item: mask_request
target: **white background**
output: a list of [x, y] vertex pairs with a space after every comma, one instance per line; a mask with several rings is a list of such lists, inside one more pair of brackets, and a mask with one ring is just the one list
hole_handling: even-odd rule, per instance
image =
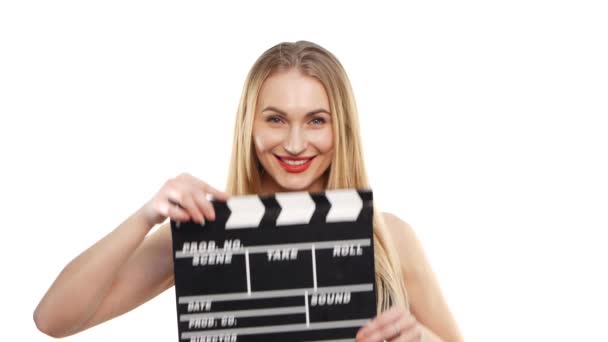
[[[452, 310], [468, 341], [556, 341], [608, 340], [606, 311], [608, 200], [608, 124], [608, 13], [601, 1], [473, 1], [468, 0], [362, 4], [308, 1], [291, 2], [117, 1], [4, 1], [0, 6], [0, 211], [2, 215], [1, 341], [17, 335], [22, 341], [51, 341], [37, 330], [32, 319], [33, 310], [55, 277], [70, 260], [114, 228], [158, 190], [165, 180], [185, 170], [217, 187], [225, 186], [235, 114], [245, 75], [259, 54], [281, 41], [310, 40], [330, 49], [343, 63], [351, 79], [360, 111], [365, 156], [377, 204], [412, 224], [422, 242]], [[173, 288], [132, 312], [65, 340], [70, 341], [144, 340], [175, 341], [177, 337]]]

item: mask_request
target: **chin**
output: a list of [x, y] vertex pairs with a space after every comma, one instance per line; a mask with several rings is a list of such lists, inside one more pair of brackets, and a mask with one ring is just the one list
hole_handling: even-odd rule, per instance
[[310, 187], [313, 183], [310, 181], [283, 181], [285, 182], [280, 182], [279, 185], [283, 188], [288, 191], [303, 191]]
[[285, 184], [280, 186], [286, 190], [284, 191], [304, 191], [308, 188], [308, 184], [301, 185]]

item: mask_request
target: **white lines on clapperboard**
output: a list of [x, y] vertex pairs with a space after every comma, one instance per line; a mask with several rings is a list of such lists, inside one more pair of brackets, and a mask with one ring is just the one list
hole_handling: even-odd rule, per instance
[[283, 307], [267, 309], [258, 309], [238, 310], [217, 312], [213, 312], [190, 314], [184, 314], [180, 315], [180, 322], [187, 322], [192, 319], [200, 319], [211, 318], [224, 315], [228, 315], [232, 316], [236, 318], [245, 317], [252, 317], [271, 316], [275, 315], [298, 314], [304, 314], [306, 310], [303, 306], [292, 306], [290, 307]]
[[[317, 291], [316, 249], [334, 249], [341, 246], [352, 246], [356, 245], [360, 247], [366, 247], [371, 245], [371, 239], [353, 239], [351, 240], [321, 241], [314, 242], [283, 244], [262, 245], [252, 246], [226, 251], [226, 253], [234, 254], [245, 254], [245, 259], [247, 290], [247, 294], [250, 298], [252, 295], [251, 284], [250, 265], [249, 254], [266, 253], [270, 250], [294, 249], [301, 250], [311, 250], [313, 281], [313, 291]], [[211, 254], [224, 252], [223, 248], [212, 248], [214, 249], [199, 251], [179, 251], [175, 253], [177, 258], [191, 258], [197, 256], [202, 256]]]
[[317, 278], [316, 263], [316, 259], [315, 244], [312, 244], [311, 248], [313, 273], [313, 283], [314, 291], [318, 290], [317, 289]]
[[251, 296], [251, 287], [250, 272], [249, 253], [248, 249], [245, 250], [246, 264], [246, 272], [248, 296]]
[[324, 322], [312, 323], [308, 326], [303, 323], [256, 327], [250, 327], [226, 329], [221, 329], [202, 331], [183, 332], [181, 335], [181, 339], [187, 339], [199, 337], [214, 336], [226, 334], [235, 334], [239, 335], [260, 334], [271, 333], [290, 332], [313, 329], [313, 330], [332, 329], [343, 328], [360, 327], [369, 321], [366, 319], [357, 319], [353, 320], [348, 320]]
[[306, 326], [309, 327], [310, 323], [309, 314], [308, 297], [308, 291], [305, 291], [305, 301], [306, 319]]
[[257, 330], [249, 328], [237, 328], [218, 330], [211, 330], [208, 334], [202, 333], [199, 335], [187, 335], [191, 337], [201, 337], [227, 333], [238, 334], [260, 334], [281, 331], [272, 328], [281, 327], [279, 328], [289, 327], [289, 329], [283, 331], [297, 331], [307, 329], [328, 329], [344, 327], [351, 327], [350, 325], [340, 326], [346, 322], [357, 322], [361, 324], [352, 326], [360, 326], [366, 320], [360, 320], [324, 322], [325, 325], [318, 323], [310, 323], [308, 294], [311, 292], [318, 294], [340, 292], [368, 292], [373, 290], [373, 284], [363, 284], [325, 287], [281, 290], [260, 291], [249, 294], [241, 293], [235, 293], [197, 296], [183, 296], [178, 298], [178, 303], [183, 304], [187, 304], [196, 301], [228, 301], [267, 298], [288, 297], [300, 296], [304, 292], [305, 300], [305, 306], [299, 306], [282, 307], [274, 308], [258, 309], [236, 310], [230, 311], [183, 314], [179, 316], [180, 322], [187, 322], [193, 320], [203, 320], [221, 316], [231, 316], [236, 318], [245, 317], [254, 317], [293, 314], [305, 314], [306, 320], [306, 324], [297, 324], [273, 326], [266, 326]]
[[[321, 241], [318, 241], [301, 243], [281, 244], [267, 245], [247, 246], [246, 250], [247, 250], [249, 254], [261, 253], [265, 253], [269, 250], [284, 249], [288, 249], [295, 248], [299, 250], [307, 250], [312, 249], [312, 245], [314, 244], [316, 249], [332, 249], [338, 245], [358, 244], [362, 247], [370, 246], [371, 242], [370, 239], [353, 239], [351, 240]], [[175, 252], [176, 258], [190, 258], [194, 256], [200, 256], [225, 251], [221, 248], [212, 249], [203, 251], [179, 251]], [[230, 250], [226, 251], [234, 255], [245, 254], [245, 248], [239, 248], [241, 249]]]
[[[232, 250], [229, 253], [236, 254], [245, 254], [245, 259], [247, 290], [247, 297], [252, 298], [266, 298], [264, 297], [258, 297], [260, 293], [282, 293], [279, 291], [291, 291], [289, 290], [281, 290], [254, 292], [251, 291], [251, 286], [250, 265], [249, 254], [256, 253], [265, 253], [269, 250], [290, 249], [306, 250], [310, 249], [312, 258], [313, 287], [311, 291], [318, 292], [317, 280], [316, 259], [316, 249], [332, 249], [337, 246], [346, 245], [357, 245], [363, 247], [370, 246], [372, 240], [368, 239], [354, 239], [352, 240], [346, 240], [299, 243], [266, 245], [251, 246], [244, 249]], [[222, 248], [203, 251], [187, 251], [189, 252], [180, 251], [176, 252], [176, 258], [186, 258], [213, 253], [221, 252]], [[191, 296], [187, 298], [202, 297], [208, 299], [221, 300], [215, 296], [229, 296], [229, 298], [240, 297], [241, 293], [235, 294], [224, 294], [200, 296]], [[242, 298], [233, 298], [237, 300]], [[200, 300], [198, 299], [190, 299], [193, 300]]]
[[236, 300], [257, 299], [268, 298], [291, 297], [301, 296], [306, 291], [314, 292], [319, 294], [337, 292], [364, 292], [373, 290], [373, 283], [367, 283], [365, 284], [344, 285], [338, 286], [318, 287], [315, 291], [314, 288], [304, 288], [279, 290], [257, 291], [251, 293], [251, 295], [241, 292], [220, 294], [185, 296], [181, 296], [177, 299], [179, 304], [187, 304], [193, 301], [229, 301]]
[[[248, 296], [251, 296], [251, 286], [250, 267], [249, 254], [266, 253], [270, 250], [294, 249], [301, 250], [311, 250], [313, 279], [313, 290], [316, 291], [317, 287], [316, 253], [316, 249], [333, 249], [342, 246], [356, 245], [360, 247], [366, 247], [371, 245], [371, 239], [354, 239], [350, 240], [322, 241], [300, 243], [282, 244], [264, 245], [250, 246], [246, 248], [241, 248], [234, 250], [225, 251], [233, 255], [244, 254], [245, 256], [247, 290]], [[225, 250], [221, 248], [214, 248], [209, 250], [197, 251], [184, 250], [175, 252], [176, 258], [189, 258], [203, 256], [211, 254], [224, 252]]]
[[[200, 331], [195, 331], [182, 333], [182, 339], [211, 336], [215, 336], [223, 334], [259, 334], [281, 332], [290, 332], [311, 329], [315, 330], [354, 327], [358, 327], [364, 324], [367, 320], [349, 320], [315, 323], [310, 323], [309, 306], [308, 296], [310, 291], [318, 294], [340, 292], [360, 292], [373, 291], [373, 284], [362, 284], [311, 288], [280, 290], [261, 291], [252, 293], [235, 293], [197, 296], [183, 296], [178, 298], [178, 303], [185, 304], [195, 301], [230, 301], [265, 298], [292, 297], [304, 294], [305, 300], [305, 305], [273, 308], [239, 310], [185, 314], [179, 316], [180, 322], [187, 322], [193, 320], [199, 320], [212, 319], [219, 316], [230, 316], [235, 318], [246, 317], [254, 317], [293, 314], [305, 314], [306, 324], [295, 324], [268, 326], [253, 328], [243, 328], [219, 329]], [[353, 341], [348, 338], [346, 341]]]

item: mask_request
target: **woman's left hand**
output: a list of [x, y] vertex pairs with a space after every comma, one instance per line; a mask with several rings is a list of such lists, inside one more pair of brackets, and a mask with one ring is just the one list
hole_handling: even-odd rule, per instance
[[369, 322], [358, 331], [356, 338], [356, 342], [381, 342], [385, 341], [396, 342], [421, 342], [422, 330], [415, 317], [407, 309], [393, 307], [389, 310], [382, 313]]

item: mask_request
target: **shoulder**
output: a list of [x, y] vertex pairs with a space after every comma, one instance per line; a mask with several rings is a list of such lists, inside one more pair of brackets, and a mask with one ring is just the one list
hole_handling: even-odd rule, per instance
[[417, 243], [416, 235], [413, 228], [405, 221], [396, 215], [388, 212], [381, 213], [384, 222], [390, 235], [391, 240], [395, 242], [398, 245], [395, 247], [405, 247]]
[[412, 227], [406, 222], [395, 214], [388, 212], [382, 212], [381, 215], [384, 221], [392, 234], [408, 233], [412, 231]]
[[404, 276], [412, 276], [420, 272], [419, 268], [423, 263], [421, 261], [425, 258], [422, 246], [414, 230], [410, 224], [394, 214], [387, 212], [381, 213], [389, 235], [389, 239], [393, 244], [398, 254], [404, 274]]
[[463, 340], [456, 322], [443, 295], [437, 278], [426, 256], [423, 248], [412, 227], [406, 222], [394, 214], [388, 213], [382, 213], [389, 238], [394, 245], [399, 257], [411, 311], [419, 322], [423, 324], [430, 331], [446, 340], [461, 341]]

